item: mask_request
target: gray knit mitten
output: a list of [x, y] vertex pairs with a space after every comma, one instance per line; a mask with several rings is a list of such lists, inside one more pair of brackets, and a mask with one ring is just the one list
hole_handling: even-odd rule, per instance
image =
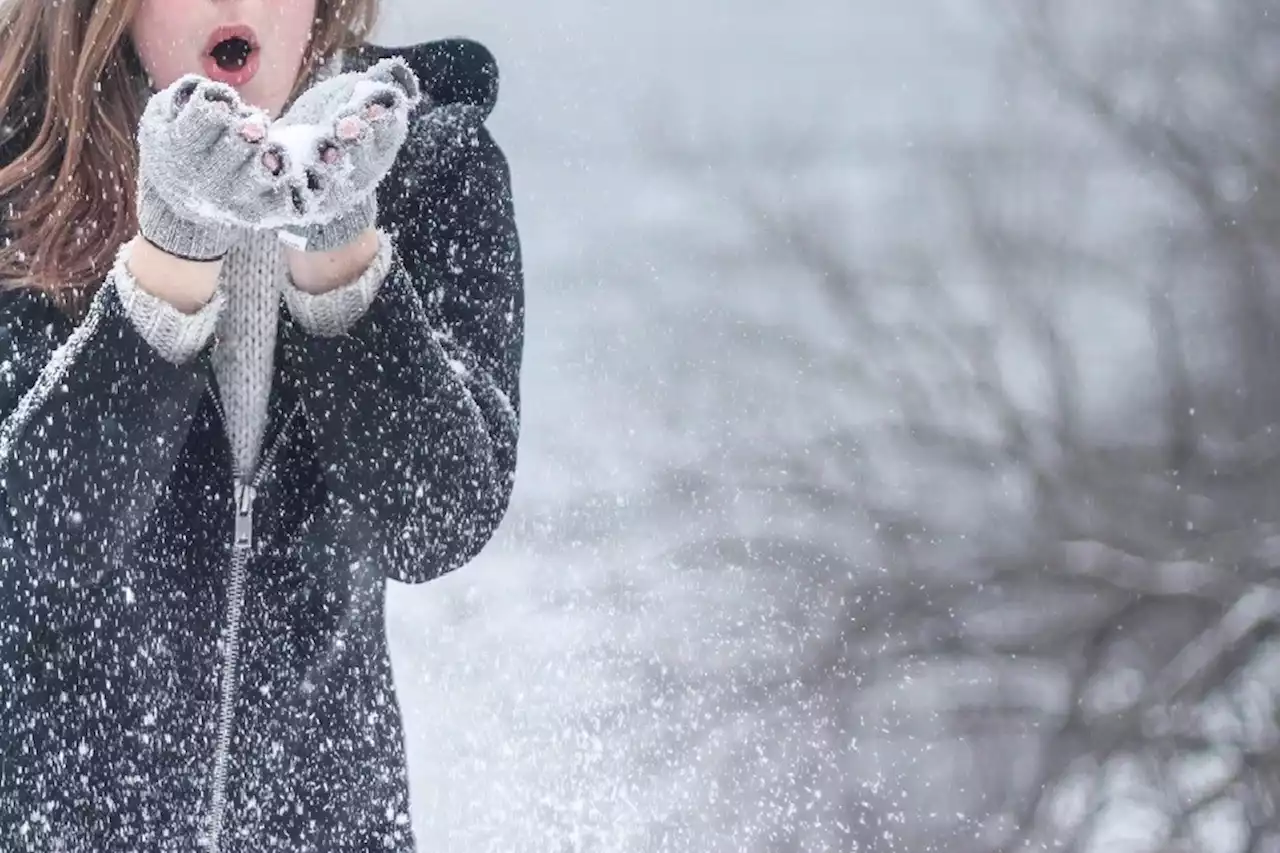
[[139, 126], [138, 218], [141, 234], [150, 242], [172, 254], [192, 260], [213, 260], [225, 255], [243, 228], [256, 226], [268, 211], [282, 209], [286, 191], [282, 181], [262, 160], [268, 117], [262, 111], [245, 104], [233, 88], [195, 75], [186, 75], [149, 99]]
[[417, 76], [402, 58], [385, 58], [363, 72], [348, 72], [323, 81], [300, 95], [291, 108], [268, 128], [267, 162], [277, 164], [289, 188], [288, 214], [276, 222], [269, 217], [262, 226], [276, 225], [285, 244], [312, 251], [324, 251], [344, 245], [375, 222], [377, 212], [375, 190], [394, 162], [407, 136], [410, 112], [423, 100]]

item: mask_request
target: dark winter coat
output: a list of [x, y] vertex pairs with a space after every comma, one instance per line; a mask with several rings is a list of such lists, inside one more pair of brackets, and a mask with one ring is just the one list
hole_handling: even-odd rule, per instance
[[491, 55], [475, 43], [449, 40], [401, 50], [362, 49], [357, 64], [394, 52], [408, 58], [436, 105], [474, 104], [454, 122], [429, 122], [419, 112], [395, 168], [379, 187], [380, 225], [393, 236], [398, 257], [371, 308], [344, 337], [312, 337], [283, 313], [263, 463], [251, 490], [235, 483], [213, 384], [209, 349], [179, 367], [159, 357], [128, 321], [111, 286], [101, 287], [85, 320], [76, 325], [33, 291], [0, 292], [0, 851], [100, 853], [194, 850], [222, 791], [220, 853], [407, 853], [412, 849], [403, 734], [384, 634], [385, 579], [423, 583], [464, 564], [484, 546], [506, 512], [516, 461], [523, 324], [522, 271], [505, 158], [480, 122], [494, 104], [498, 79]]

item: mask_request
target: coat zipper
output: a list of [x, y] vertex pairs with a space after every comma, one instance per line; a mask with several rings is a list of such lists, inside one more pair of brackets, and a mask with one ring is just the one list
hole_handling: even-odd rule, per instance
[[[254, 503], [259, 487], [285, 440], [300, 403], [289, 414], [251, 477], [247, 478], [233, 472], [233, 493], [234, 531], [227, 589], [226, 619], [222, 634], [224, 657], [219, 692], [218, 725], [208, 809], [204, 817], [205, 833], [200, 842], [211, 853], [218, 853], [224, 826], [227, 781], [234, 724], [235, 704], [239, 683], [240, 632], [246, 595], [247, 566], [253, 550]], [[226, 415], [219, 396], [215, 391], [214, 401], [225, 431]]]

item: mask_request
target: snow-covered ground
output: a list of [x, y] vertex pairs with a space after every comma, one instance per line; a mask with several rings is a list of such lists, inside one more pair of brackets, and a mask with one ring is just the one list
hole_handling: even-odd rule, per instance
[[[417, 825], [423, 849], [445, 853], [707, 851], [761, 849], [778, 827], [809, 822], [837, 792], [794, 781], [791, 766], [857, 759], [812, 739], [801, 710], [762, 711], [716, 724], [674, 673], [742, 669], [790, 652], [779, 614], [813, 596], [783, 573], [763, 580], [715, 563], [695, 572], [667, 557], [694, 539], [750, 533], [754, 515], [714, 488], [715, 475], [747, 445], [789, 427], [787, 373], [763, 355], [755, 361], [731, 331], [743, 299], [777, 299], [697, 261], [687, 237], [716, 233], [715, 200], [655, 151], [673, 139], [696, 150], [719, 146], [711, 161], [728, 174], [758, 139], [801, 140], [813, 153], [818, 181], [844, 185], [867, 242], [889, 234], [896, 222], [877, 213], [895, 193], [912, 146], [972, 126], [989, 107], [990, 29], [976, 0], [805, 0], [784, 4], [750, 0], [541, 0], [388, 0], [381, 40], [394, 45], [461, 33], [487, 43], [503, 67], [502, 96], [491, 125], [511, 160], [526, 259], [528, 306], [522, 453], [514, 506], [499, 536], [474, 565], [422, 588], [393, 587], [389, 628], [408, 726]], [[839, 779], [845, 768], [827, 765], [812, 778]], [[898, 803], [904, 813], [930, 811], [930, 804]]]

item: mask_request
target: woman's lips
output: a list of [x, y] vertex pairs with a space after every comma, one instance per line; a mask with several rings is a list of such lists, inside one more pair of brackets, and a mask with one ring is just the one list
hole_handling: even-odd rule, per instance
[[[246, 84], [255, 76], [259, 67], [259, 45], [253, 30], [246, 25], [226, 25], [214, 30], [206, 44], [202, 60], [205, 76], [212, 80], [236, 87]], [[219, 44], [233, 39], [240, 39], [249, 45], [249, 53], [238, 67], [222, 67], [213, 54]]]

